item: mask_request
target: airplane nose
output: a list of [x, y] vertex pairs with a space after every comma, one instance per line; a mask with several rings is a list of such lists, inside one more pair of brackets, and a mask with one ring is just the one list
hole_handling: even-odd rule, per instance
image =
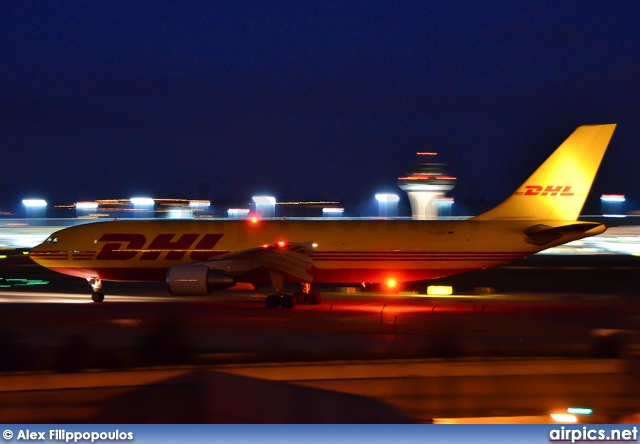
[[34, 253], [40, 252], [42, 248], [43, 244], [44, 243], [41, 243], [33, 247], [28, 250], [28, 255], [30, 256]]
[[33, 247], [32, 249], [28, 251], [28, 257], [35, 262], [38, 263], [38, 252], [37, 247]]
[[45, 254], [44, 243], [41, 243], [30, 249], [27, 254], [30, 259], [37, 263], [41, 265], [41, 260]]

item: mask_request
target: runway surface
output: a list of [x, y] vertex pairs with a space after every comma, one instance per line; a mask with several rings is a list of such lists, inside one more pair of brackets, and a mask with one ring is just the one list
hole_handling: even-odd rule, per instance
[[256, 292], [222, 292], [208, 297], [174, 297], [153, 292], [111, 295], [101, 304], [92, 303], [87, 294], [29, 291], [0, 291], [0, 324], [32, 346], [62, 347], [71, 337], [82, 335], [88, 344], [116, 347], [134, 346], [163, 325], [170, 325], [176, 335], [185, 337], [190, 346], [202, 354], [221, 350], [227, 353], [250, 353], [260, 360], [269, 355], [290, 354], [292, 359], [331, 359], [347, 355], [362, 357], [398, 357], [502, 355], [523, 356], [590, 356], [597, 337], [637, 330], [639, 301], [610, 295], [524, 294], [513, 295], [503, 294], [441, 297], [396, 295], [324, 293], [322, 304], [315, 306], [300, 305], [291, 310], [264, 308], [264, 295]]
[[[163, 283], [105, 283], [106, 301], [97, 305], [90, 301], [90, 286], [83, 280], [58, 274], [38, 266], [19, 251], [0, 263], [0, 301], [3, 305], [0, 321], [4, 327], [28, 331], [32, 329], [52, 329], [44, 337], [57, 336], [70, 329], [86, 328], [91, 322], [112, 323], [126, 318], [143, 329], [171, 319], [187, 331], [227, 331], [242, 330], [256, 333], [294, 331], [298, 337], [304, 332], [325, 333], [366, 331], [409, 335], [454, 336], [463, 342], [504, 344], [517, 337], [516, 345], [525, 345], [529, 342], [564, 344], [581, 337], [578, 342], [585, 343], [584, 337], [608, 330], [637, 331], [640, 300], [636, 295], [639, 258], [632, 257], [578, 258], [538, 257], [501, 267], [438, 280], [403, 289], [399, 294], [377, 292], [371, 289], [348, 289], [323, 286], [314, 286], [323, 296], [323, 302], [318, 306], [299, 305], [291, 310], [267, 310], [262, 302], [269, 291], [220, 291], [204, 297], [171, 297]], [[426, 286], [433, 283], [452, 285], [456, 293], [444, 297], [426, 296]], [[289, 339], [280, 339], [280, 344], [289, 343]]]

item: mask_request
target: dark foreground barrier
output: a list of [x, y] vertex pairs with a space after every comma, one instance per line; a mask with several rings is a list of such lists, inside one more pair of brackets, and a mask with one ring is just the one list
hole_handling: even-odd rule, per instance
[[295, 385], [287, 382], [273, 381], [204, 370], [188, 372], [172, 371], [181, 375], [166, 378], [168, 372], [159, 371], [154, 378], [153, 372], [99, 373], [72, 375], [32, 375], [34, 379], [41, 378], [39, 386], [50, 386], [43, 389], [0, 391], [0, 421], [7, 423], [410, 423], [410, 419], [395, 408], [373, 398]]

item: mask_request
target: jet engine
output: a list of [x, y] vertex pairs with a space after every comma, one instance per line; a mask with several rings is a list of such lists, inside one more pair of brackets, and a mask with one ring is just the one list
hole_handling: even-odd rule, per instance
[[171, 295], [207, 295], [214, 291], [231, 287], [236, 284], [235, 279], [220, 270], [211, 269], [203, 265], [177, 265], [168, 269], [166, 281]]

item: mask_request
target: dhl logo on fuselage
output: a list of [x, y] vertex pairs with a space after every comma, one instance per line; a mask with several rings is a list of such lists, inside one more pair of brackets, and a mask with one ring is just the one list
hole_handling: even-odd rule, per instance
[[543, 188], [543, 186], [535, 185], [528, 185], [524, 187], [526, 191], [518, 191], [514, 193], [515, 195], [536, 196], [555, 196], [559, 194], [562, 196], [572, 196], [576, 193], [570, 192], [572, 186], [547, 186]]
[[[167, 252], [163, 260], [182, 260], [188, 251], [192, 250], [189, 257], [194, 260], [205, 260], [214, 255], [228, 253], [228, 251], [212, 251], [224, 234], [206, 234], [196, 243], [201, 234], [195, 233], [183, 234], [174, 241], [175, 233], [165, 233], [157, 235], [146, 248], [147, 240], [146, 236], [142, 234], [110, 233], [103, 234], [97, 242], [106, 242], [98, 253], [95, 259], [100, 260], [126, 260], [133, 259], [142, 251], [139, 260], [144, 261], [158, 260], [162, 252]], [[194, 249], [190, 248], [195, 244]]]

